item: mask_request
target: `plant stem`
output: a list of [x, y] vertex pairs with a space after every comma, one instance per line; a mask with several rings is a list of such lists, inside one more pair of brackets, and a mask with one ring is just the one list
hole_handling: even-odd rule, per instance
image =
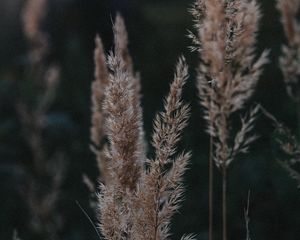
[[226, 166], [223, 166], [222, 173], [222, 214], [223, 222], [222, 220], [223, 236], [223, 240], [227, 240], [227, 171]]
[[213, 138], [210, 134], [210, 145], [209, 162], [209, 240], [213, 240]]

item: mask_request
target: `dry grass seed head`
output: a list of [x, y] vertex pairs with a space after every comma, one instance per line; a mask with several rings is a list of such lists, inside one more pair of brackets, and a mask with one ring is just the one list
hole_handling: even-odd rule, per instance
[[201, 10], [194, 8], [194, 14], [195, 18], [198, 41], [201, 45], [199, 52], [201, 60], [198, 70], [198, 86], [201, 105], [205, 108], [205, 118], [208, 123], [208, 132], [214, 139], [217, 156], [216, 157], [218, 166], [226, 166], [232, 161], [231, 159], [237, 152], [245, 152], [246, 148], [241, 148], [242, 145], [246, 146], [254, 139], [245, 136], [251, 128], [254, 118], [250, 118], [249, 121], [242, 120], [242, 128], [234, 138], [235, 139], [234, 146], [230, 145], [229, 140], [231, 139], [230, 126], [230, 118], [233, 113], [243, 108], [247, 100], [252, 96], [258, 80], [262, 72], [262, 68], [268, 61], [268, 52], [264, 51], [258, 59], [256, 59], [255, 52], [256, 36], [258, 29], [258, 24], [261, 17], [259, 8], [255, 0], [247, 1], [226, 1], [215, 0], [211, 1], [199, 0], [196, 6], [202, 6], [201, 9], [205, 9], [205, 14], [201, 14]]
[[155, 155], [154, 159], [149, 161], [149, 170], [145, 176], [144, 181], [140, 183], [137, 193], [137, 208], [141, 210], [136, 213], [134, 218], [133, 231], [137, 239], [143, 239], [144, 234], [150, 239], [168, 239], [170, 235], [170, 229], [169, 229], [171, 218], [179, 208], [180, 203], [182, 200], [183, 193], [182, 178], [185, 171], [190, 157], [190, 153], [185, 153], [179, 154], [173, 161], [173, 157], [176, 152], [176, 147], [183, 129], [186, 125], [189, 117], [189, 107], [182, 102], [182, 89], [186, 81], [188, 74], [187, 66], [184, 59], [181, 57], [177, 65], [174, 80], [170, 87], [170, 91], [164, 102], [164, 111], [156, 115], [154, 123], [154, 132], [152, 138], [152, 143], [155, 150]]
[[133, 103], [134, 95], [133, 97], [134, 92], [132, 88], [132, 84], [127, 73], [123, 71], [119, 56], [110, 55], [108, 58], [108, 64], [111, 71], [109, 84], [107, 88], [104, 103], [104, 108], [107, 114], [106, 127], [109, 143], [109, 149], [111, 157], [112, 168], [124, 189], [128, 188], [135, 189], [141, 170], [141, 163], [139, 159], [140, 155], [140, 146], [139, 139], [142, 122], [141, 115], [135, 113]]
[[299, 11], [300, 2], [297, 0], [277, 0], [277, 7], [281, 14], [281, 21], [283, 25], [284, 30], [287, 41], [287, 45], [282, 45], [282, 55], [280, 59], [280, 67], [282, 71], [288, 94], [293, 101], [300, 102], [299, 90], [300, 92], [298, 79], [300, 74], [300, 69], [299, 65], [300, 57], [300, 25], [297, 19], [297, 15]]

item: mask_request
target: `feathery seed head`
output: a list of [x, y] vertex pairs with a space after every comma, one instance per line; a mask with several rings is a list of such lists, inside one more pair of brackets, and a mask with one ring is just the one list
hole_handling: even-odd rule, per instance
[[108, 72], [106, 64], [106, 58], [104, 52], [102, 43], [100, 37], [96, 35], [95, 41], [96, 47], [94, 52], [95, 74], [94, 72], [95, 78], [93, 82], [92, 81], [92, 86], [91, 90], [92, 94], [92, 118], [91, 135], [91, 139], [94, 145], [99, 148], [104, 137], [104, 114], [103, 110], [104, 92], [109, 80]]
[[[164, 102], [164, 111], [158, 114], [154, 122], [154, 131], [152, 139], [152, 143], [155, 149], [155, 159], [148, 162], [147, 172], [144, 167], [146, 160], [141, 106], [140, 101], [140, 88], [138, 74], [134, 73], [132, 62], [128, 49], [128, 41], [124, 21], [118, 14], [114, 26], [115, 50], [107, 56], [108, 74], [108, 83], [105, 89], [103, 99], [103, 109], [105, 120], [105, 134], [108, 139], [106, 155], [109, 162], [107, 170], [113, 179], [103, 185], [99, 197], [99, 216], [101, 232], [106, 239], [131, 239], [138, 240], [147, 238], [151, 240], [160, 239], [167, 239], [170, 235], [170, 224], [171, 218], [178, 209], [183, 195], [183, 175], [187, 167], [190, 153], [182, 153], [175, 157], [176, 147], [183, 129], [187, 124], [189, 116], [189, 107], [182, 102], [182, 89], [188, 77], [188, 69], [184, 57], [180, 58], [176, 68], [174, 80], [170, 87], [170, 91]], [[95, 93], [92, 101], [99, 103], [99, 93]], [[97, 108], [92, 109], [99, 112]]]
[[134, 98], [133, 93], [132, 84], [127, 73], [124, 72], [120, 61], [117, 56], [110, 55], [108, 58], [108, 63], [111, 70], [109, 81], [110, 81], [105, 93], [104, 108], [107, 114], [106, 126], [110, 147], [109, 147], [112, 159], [112, 164], [114, 165], [114, 169], [121, 184], [124, 188], [135, 189], [137, 181], [140, 175], [141, 167], [139, 159], [140, 154], [139, 131], [141, 128], [141, 115], [135, 113], [133, 103]]
[[277, 0], [277, 7], [281, 14], [281, 19], [287, 41], [287, 45], [282, 47], [282, 55], [280, 59], [280, 65], [284, 78], [288, 94], [292, 100], [296, 102], [300, 102], [299, 90], [299, 81], [300, 69], [299, 65], [300, 57], [300, 24], [297, 18], [297, 14], [299, 10], [300, 5], [300, 1], [296, 0]]
[[[229, 142], [230, 137], [230, 118], [233, 113], [243, 108], [247, 100], [252, 96], [263, 67], [268, 61], [268, 52], [264, 51], [258, 59], [256, 59], [255, 52], [256, 36], [261, 15], [259, 7], [256, 0], [243, 1], [239, 0], [228, 1], [218, 0], [204, 0], [202, 1], [197, 1], [193, 12], [196, 30], [198, 39], [194, 42], [201, 44], [198, 48], [201, 61], [198, 68], [198, 87], [201, 105], [205, 108], [205, 118], [208, 123], [208, 132], [214, 138], [216, 157], [216, 162], [219, 167], [228, 165], [233, 152], [236, 152]], [[240, 135], [247, 133], [244, 128], [235, 138], [239, 145], [247, 144], [253, 140]], [[200, 14], [196, 6], [203, 6], [200, 8], [205, 10], [205, 14]], [[244, 122], [241, 125], [245, 128], [249, 125]], [[239, 152], [244, 152], [245, 149], [239, 149]]]

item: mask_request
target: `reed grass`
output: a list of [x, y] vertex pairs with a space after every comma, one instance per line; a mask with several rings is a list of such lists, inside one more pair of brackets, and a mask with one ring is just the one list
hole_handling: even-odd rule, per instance
[[299, 21], [297, 19], [297, 14], [299, 10], [300, 4], [299, 0], [277, 0], [277, 8], [281, 15], [281, 20], [285, 35], [286, 39], [286, 44], [282, 46], [282, 55], [280, 58], [280, 67], [284, 76], [283, 80], [284, 80], [289, 97], [296, 102], [300, 101], [300, 91], [298, 82], [300, 69], [298, 64], [300, 56], [299, 52], [300, 46], [300, 33], [299, 29], [300, 25]]
[[[222, 171], [222, 204], [223, 240], [227, 240], [227, 170], [229, 166], [238, 154], [247, 152], [250, 145], [256, 137], [253, 133], [254, 121], [258, 111], [258, 107], [251, 109], [241, 120], [241, 126], [239, 131], [235, 135], [231, 131], [232, 127], [231, 122], [232, 115], [236, 112], [244, 108], [245, 104], [253, 94], [256, 85], [262, 72], [263, 67], [268, 61], [267, 57], [268, 52], [264, 51], [258, 59], [254, 53], [259, 22], [261, 17], [261, 13], [258, 5], [255, 0], [247, 1], [197, 0], [194, 5], [191, 11], [195, 22], [194, 26], [196, 33], [190, 32], [189, 36], [193, 41], [194, 45], [191, 50], [198, 52], [200, 60], [198, 70], [198, 87], [200, 100], [200, 104], [205, 108], [205, 113], [204, 117], [208, 124], [207, 131], [211, 137], [213, 142], [211, 150], [215, 164]], [[212, 165], [210, 162], [210, 181], [209, 185], [210, 191], [210, 223], [209, 239], [213, 239], [212, 216]]]
[[[190, 114], [190, 108], [182, 99], [182, 92], [188, 78], [188, 67], [184, 57], [179, 58], [169, 92], [164, 101], [163, 110], [157, 114], [154, 120], [151, 144], [154, 151], [153, 157], [149, 155], [143, 125], [140, 76], [135, 70], [128, 48], [128, 36], [124, 21], [118, 13], [113, 26], [114, 40], [114, 49], [107, 55], [99, 36], [95, 37], [95, 50], [94, 54], [95, 72], [91, 88], [91, 148], [95, 155], [101, 182], [95, 203], [102, 237], [109, 240], [129, 239], [136, 240], [162, 240], [171, 238], [170, 226], [172, 217], [178, 212], [184, 193], [183, 179], [191, 156], [190, 152], [178, 152], [177, 147], [184, 129], [187, 125]], [[261, 12], [256, 0], [243, 1], [239, 0], [197, 0], [190, 11], [194, 19], [194, 32], [188, 34], [194, 43], [190, 50], [198, 52], [197, 85], [201, 105], [204, 109], [204, 117], [207, 122], [207, 132], [210, 136], [209, 163], [209, 240], [214, 240], [213, 200], [214, 196], [214, 165], [222, 174], [222, 230], [223, 240], [228, 240], [227, 206], [228, 168], [240, 153], [248, 153], [250, 145], [256, 138], [254, 126], [260, 108], [271, 119], [276, 129], [276, 135], [284, 136], [276, 140], [286, 158], [277, 160], [300, 185], [300, 175], [293, 167], [300, 162], [300, 145], [291, 131], [260, 106], [251, 107], [241, 118], [238, 132], [233, 131], [232, 121], [233, 115], [244, 110], [247, 103], [252, 96], [264, 66], [268, 61], [268, 50], [256, 56], [256, 39], [261, 17]], [[60, 152], [49, 155], [44, 151], [42, 132], [44, 119], [54, 99], [59, 82], [59, 68], [55, 65], [48, 65], [45, 60], [50, 50], [47, 34], [40, 29], [46, 10], [47, 0], [28, 0], [23, 13], [23, 28], [29, 47], [30, 73], [38, 80], [31, 85], [37, 86], [37, 104], [32, 106], [20, 97], [17, 107], [24, 135], [33, 155], [34, 175], [27, 198], [33, 217], [34, 230], [47, 239], [58, 239], [58, 233], [62, 224], [62, 217], [57, 208], [64, 168], [64, 155]], [[288, 94], [297, 104], [300, 117], [299, 61], [300, 43], [299, 25], [296, 16], [300, 2], [295, 0], [279, 0], [277, 5], [282, 15], [282, 20], [287, 40], [280, 62]], [[245, 211], [246, 239], [250, 240], [249, 196]], [[95, 192], [98, 187], [85, 175], [84, 181], [91, 191]], [[182, 240], [196, 239], [196, 234], [183, 235]], [[43, 191], [42, 179], [47, 176], [47, 192]], [[18, 240], [18, 236], [14, 235], [13, 239]]]
[[[300, 74], [299, 70], [300, 46], [300, 24], [297, 18], [300, 5], [300, 1], [296, 0], [277, 0], [277, 8], [281, 15], [281, 21], [286, 39], [286, 44], [282, 45], [282, 54], [279, 60], [279, 65], [281, 69], [287, 92], [287, 93], [291, 100], [295, 103], [297, 116], [298, 128], [298, 139], [300, 135], [300, 95], [299, 78]], [[297, 134], [293, 134], [291, 130], [278, 120], [264, 108], [262, 108], [264, 115], [273, 123], [275, 130], [274, 129], [275, 140], [279, 149], [280, 155], [278, 158], [276, 155], [276, 160], [289, 174], [292, 178], [296, 180], [300, 187], [300, 173], [296, 170], [297, 166], [300, 162], [300, 145], [297, 139]]]
[[[30, 175], [28, 191], [23, 195], [29, 209], [31, 218], [30, 225], [32, 232], [36, 235], [44, 239], [58, 239], [63, 220], [63, 216], [58, 209], [58, 203], [61, 192], [61, 187], [64, 175], [65, 155], [62, 151], [55, 151], [49, 154], [44, 145], [45, 140], [43, 136], [43, 132], [48, 112], [56, 96], [56, 92], [59, 84], [60, 74], [60, 69], [56, 64], [48, 63], [47, 58], [50, 51], [50, 45], [47, 37], [47, 33], [42, 30], [42, 25], [47, 12], [48, 2], [45, 0], [29, 0], [26, 3], [22, 13], [22, 23], [24, 35], [26, 38], [28, 46], [26, 73], [25, 80], [18, 83], [19, 94], [16, 100], [16, 108], [21, 126], [22, 131], [22, 135], [32, 155], [32, 163]], [[34, 96], [28, 96], [28, 90], [35, 92]]]
[[[184, 191], [183, 183], [183, 175], [187, 168], [190, 153], [184, 153], [177, 154], [176, 146], [180, 139], [181, 134], [187, 123], [189, 116], [189, 107], [182, 102], [182, 90], [188, 77], [188, 69], [184, 58], [180, 58], [176, 68], [174, 80], [170, 87], [170, 91], [164, 102], [164, 110], [156, 115], [154, 122], [152, 140], [152, 145], [155, 151], [155, 155], [149, 158], [146, 153], [142, 116], [139, 75], [134, 72], [131, 58], [127, 49], [128, 41], [124, 21], [118, 14], [113, 27], [115, 44], [113, 52], [106, 56], [100, 43], [100, 39], [96, 37], [95, 63], [96, 69], [95, 80], [92, 86], [92, 116], [91, 138], [95, 146], [99, 147], [102, 138], [108, 138], [105, 147], [95, 150], [98, 159], [100, 168], [104, 166], [105, 174], [104, 182], [98, 195], [99, 223], [101, 233], [105, 239], [169, 239], [171, 218], [178, 211]], [[181, 239], [193, 239], [193, 235], [186, 235]], [[105, 160], [105, 166], [101, 163]]]

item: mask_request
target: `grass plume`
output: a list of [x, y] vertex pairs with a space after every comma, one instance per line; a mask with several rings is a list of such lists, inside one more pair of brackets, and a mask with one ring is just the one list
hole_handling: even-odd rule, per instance
[[[100, 44], [96, 44], [95, 59], [100, 59], [100, 67], [96, 65], [96, 69], [104, 70], [96, 75], [92, 90], [92, 100], [93, 104], [92, 111], [92, 121], [93, 125], [91, 129], [93, 144], [97, 146], [104, 135], [107, 139], [107, 145], [102, 149], [107, 161], [106, 174], [110, 177], [101, 186], [98, 196], [99, 220], [101, 233], [105, 239], [146, 239], [168, 239], [170, 235], [170, 224], [171, 218], [178, 210], [183, 194], [183, 175], [187, 167], [190, 153], [176, 154], [176, 146], [189, 117], [189, 107], [182, 102], [182, 89], [188, 77], [188, 69], [184, 58], [180, 58], [176, 68], [174, 80], [170, 87], [170, 92], [164, 103], [164, 110], [156, 116], [154, 123], [154, 132], [152, 138], [152, 143], [156, 155], [151, 159], [147, 159], [142, 118], [140, 87], [138, 74], [134, 72], [131, 58], [127, 47], [128, 41], [124, 21], [118, 14], [113, 27], [115, 43], [114, 51], [105, 58]], [[105, 82], [101, 82], [98, 76], [105, 76]], [[98, 130], [98, 122], [102, 130]], [[107, 66], [103, 65], [106, 58]], [[191, 236], [184, 239], [192, 239]], [[101, 41], [97, 38], [96, 43]], [[96, 120], [101, 117], [101, 121]]]
[[297, 0], [277, 0], [277, 8], [281, 14], [281, 20], [287, 42], [286, 45], [282, 45], [282, 55], [280, 59], [280, 67], [282, 71], [288, 94], [295, 102], [300, 102], [300, 94], [299, 81], [300, 69], [299, 65], [300, 57], [300, 24], [297, 18], [298, 10], [299, 12], [300, 2]]
[[[31, 215], [31, 227], [34, 234], [44, 239], [58, 239], [59, 231], [61, 229], [63, 218], [58, 209], [58, 203], [61, 192], [61, 187], [64, 175], [65, 155], [61, 150], [56, 150], [52, 153], [48, 153], [44, 145], [45, 141], [43, 133], [48, 112], [55, 98], [60, 79], [60, 68], [55, 64], [48, 62], [49, 44], [47, 34], [41, 29], [47, 12], [47, 7], [48, 1], [44, 0], [28, 0], [25, 5], [22, 16], [23, 29], [28, 45], [28, 75], [24, 81], [18, 83], [18, 88], [19, 92], [16, 107], [24, 139], [28, 146], [32, 155], [31, 178], [29, 181], [29, 188], [25, 196]], [[35, 91], [33, 98], [27, 94], [28, 90]]]
[[258, 59], [254, 53], [256, 41], [256, 36], [261, 15], [259, 7], [255, 0], [247, 1], [197, 0], [191, 11], [194, 17], [195, 27], [196, 33], [189, 33], [195, 45], [193, 49], [198, 51], [200, 57], [200, 61], [198, 69], [198, 87], [200, 99], [200, 103], [205, 109], [205, 118], [208, 124], [208, 132], [213, 140], [213, 157], [217, 167], [222, 171], [223, 184], [222, 188], [223, 196], [223, 239], [227, 240], [227, 209], [226, 205], [227, 187], [227, 169], [237, 154], [246, 152], [250, 144], [255, 138], [252, 134], [253, 125], [255, 117], [258, 111], [258, 107], [253, 108], [246, 117], [242, 118], [240, 130], [234, 135], [231, 131], [231, 118], [234, 113], [242, 109], [248, 99], [252, 96], [263, 67], [268, 61], [267, 57], [268, 52], [264, 51]]

